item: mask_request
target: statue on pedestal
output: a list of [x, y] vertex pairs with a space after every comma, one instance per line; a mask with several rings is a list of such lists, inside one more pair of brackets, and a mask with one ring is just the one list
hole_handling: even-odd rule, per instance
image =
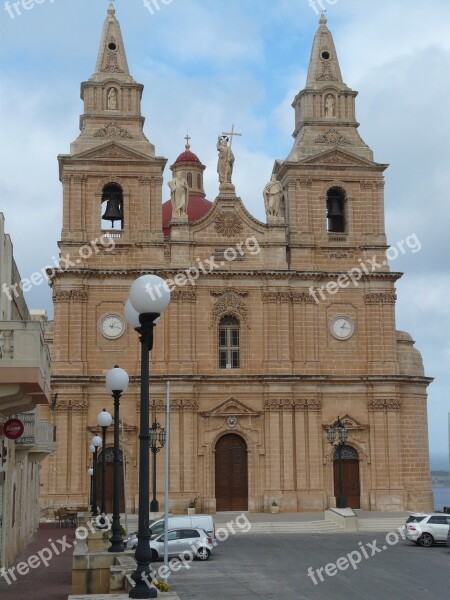
[[111, 88], [108, 93], [107, 106], [108, 110], [117, 110], [117, 93], [115, 88]]
[[231, 148], [228, 144], [229, 139], [226, 135], [218, 136], [217, 148], [218, 152], [219, 152], [217, 170], [219, 176], [219, 180], [220, 184], [227, 183], [232, 183], [232, 176], [234, 161], [234, 155]]
[[326, 99], [325, 106], [325, 116], [328, 117], [334, 117], [335, 115], [335, 102], [334, 97], [330, 94], [329, 94]]

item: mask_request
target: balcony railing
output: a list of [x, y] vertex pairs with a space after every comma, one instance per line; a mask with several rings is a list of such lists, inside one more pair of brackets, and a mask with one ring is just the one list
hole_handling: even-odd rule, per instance
[[16, 410], [31, 408], [35, 405], [50, 402], [50, 385], [51, 363], [49, 350], [44, 338], [40, 322], [29, 321], [2, 321], [0, 325], [0, 411], [11, 413], [10, 404], [14, 397], [22, 396], [22, 405], [18, 404]]
[[16, 447], [27, 448], [34, 452], [50, 453], [56, 450], [56, 427], [44, 420], [38, 418], [35, 412], [21, 413], [14, 416], [24, 423], [24, 433], [19, 439], [15, 440]]

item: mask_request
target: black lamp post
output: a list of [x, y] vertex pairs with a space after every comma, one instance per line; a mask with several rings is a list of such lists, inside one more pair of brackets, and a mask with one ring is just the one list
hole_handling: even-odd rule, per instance
[[112, 421], [112, 416], [104, 408], [103, 411], [98, 415], [97, 420], [97, 424], [101, 427], [102, 431], [102, 462], [101, 466], [102, 472], [101, 503], [101, 509], [102, 521], [104, 527], [106, 524], [106, 518], [105, 520], [106, 512], [106, 432], [107, 428], [111, 425]]
[[153, 403], [153, 423], [150, 432], [150, 438], [149, 443], [153, 458], [153, 470], [152, 474], [153, 492], [153, 497], [150, 506], [150, 510], [153, 514], [159, 512], [159, 503], [156, 497], [156, 454], [165, 446], [166, 434], [165, 428], [162, 427], [156, 420], [156, 406], [154, 401]]
[[120, 418], [119, 414], [120, 398], [123, 392], [127, 390], [129, 379], [128, 374], [117, 366], [117, 365], [106, 374], [106, 389], [114, 397], [114, 458], [113, 481], [113, 508], [111, 545], [108, 550], [110, 552], [124, 552], [124, 548], [122, 542], [120, 519], [120, 464], [119, 431]]
[[339, 417], [332, 425], [330, 425], [327, 430], [327, 437], [330, 444], [338, 450], [338, 495], [336, 499], [336, 508], [346, 508], [346, 499], [343, 493], [342, 463], [342, 448], [345, 446], [348, 436], [347, 430]]
[[152, 275], [147, 275], [139, 278], [132, 284], [129, 297], [125, 306], [125, 316], [129, 324], [140, 334], [141, 352], [140, 424], [139, 495], [138, 540], [135, 556], [137, 563], [137, 567], [131, 578], [135, 581], [135, 587], [130, 590], [129, 597], [136, 599], [145, 599], [158, 597], [156, 589], [150, 586], [150, 565], [151, 553], [149, 543], [150, 539], [149, 524], [149, 460], [151, 435], [149, 413], [149, 355], [153, 345], [153, 328], [161, 314], [170, 303], [170, 293], [166, 283], [159, 277]]
[[94, 436], [91, 441], [90, 451], [93, 455], [93, 480], [92, 484], [93, 488], [92, 499], [92, 511], [91, 509], [92, 516], [96, 517], [98, 516], [97, 495], [97, 467], [98, 449], [102, 444], [102, 439], [98, 436]]
[[93, 467], [89, 467], [88, 469], [88, 473], [90, 480], [90, 488], [89, 503], [90, 508], [91, 506], [91, 510], [92, 512], [93, 500]]

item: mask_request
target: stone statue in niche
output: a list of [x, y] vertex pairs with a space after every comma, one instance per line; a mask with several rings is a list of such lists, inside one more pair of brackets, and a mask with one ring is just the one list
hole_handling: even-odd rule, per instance
[[329, 94], [326, 99], [325, 106], [325, 116], [328, 117], [334, 117], [335, 115], [335, 101], [333, 95]]
[[187, 207], [189, 191], [189, 186], [181, 171], [169, 182], [168, 185], [171, 191], [172, 213], [172, 217], [182, 217], [187, 215]]
[[235, 161], [233, 152], [228, 144], [229, 138], [223, 135], [218, 137], [217, 148], [219, 154], [218, 159], [217, 171], [219, 176], [219, 184], [228, 183], [232, 183], [232, 177], [234, 161]]
[[107, 104], [107, 106], [108, 110], [117, 110], [117, 92], [115, 88], [111, 88], [108, 93]]
[[276, 175], [272, 175], [271, 180], [265, 187], [263, 192], [265, 208], [267, 217], [271, 216], [274, 217], [281, 217], [281, 209], [283, 198], [283, 191], [281, 183], [277, 180]]

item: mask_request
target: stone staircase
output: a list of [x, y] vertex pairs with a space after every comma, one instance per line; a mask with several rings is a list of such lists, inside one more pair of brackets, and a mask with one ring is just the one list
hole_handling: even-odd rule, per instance
[[399, 528], [405, 525], [406, 519], [403, 515], [402, 517], [376, 518], [358, 518], [357, 523], [359, 531], [372, 531], [381, 532], [398, 531], [398, 527]]
[[[283, 521], [259, 522], [253, 522], [247, 534], [255, 533], [260, 534], [269, 533], [311, 533], [309, 534], [332, 533], [341, 532], [342, 528], [337, 524], [327, 520], [317, 520], [319, 521], [287, 522]], [[216, 532], [222, 528], [228, 530], [226, 523], [215, 523]], [[243, 530], [236, 529], [236, 534], [241, 535], [246, 533]]]

